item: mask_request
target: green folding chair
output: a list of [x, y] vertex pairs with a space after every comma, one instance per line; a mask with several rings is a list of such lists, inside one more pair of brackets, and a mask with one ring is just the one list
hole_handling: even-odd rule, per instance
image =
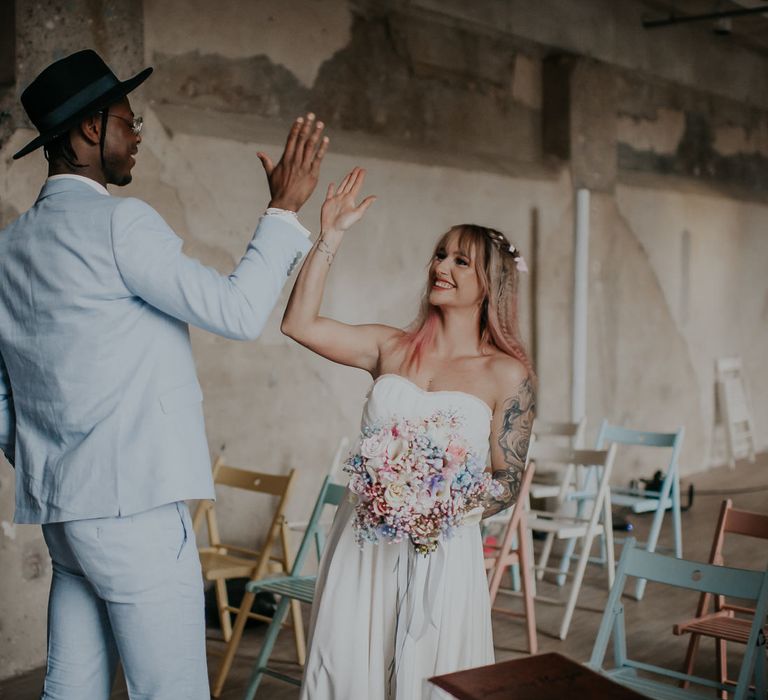
[[[756, 571], [732, 568], [674, 558], [639, 548], [633, 538], [629, 538], [624, 545], [615, 580], [604, 613], [590, 660], [587, 666], [654, 700], [709, 700], [714, 696], [711, 689], [726, 693], [734, 700], [764, 700], [766, 696], [766, 642], [762, 627], [768, 611], [768, 571]], [[755, 617], [750, 627], [745, 651], [736, 684], [728, 684], [632, 659], [628, 653], [622, 596], [629, 576], [676, 587], [750, 601], [755, 603]], [[613, 635], [613, 667], [604, 667], [608, 643]], [[710, 689], [705, 695], [698, 689], [678, 687], [682, 683]]]
[[[679, 459], [684, 436], [684, 428], [668, 433], [634, 430], [611, 424], [603, 419], [596, 443], [596, 449], [607, 449], [611, 444], [652, 448], [662, 448], [659, 459], [668, 459], [659, 492], [611, 486], [610, 493], [611, 506], [625, 507], [637, 514], [654, 513], [647, 542], [643, 546], [650, 552], [657, 551], [664, 513], [671, 508], [674, 539], [674, 550], [676, 558], [683, 558], [679, 472]], [[576, 543], [573, 539], [567, 545], [561, 561], [561, 571], [566, 572]], [[592, 497], [589, 491], [570, 495], [569, 499], [577, 500], [579, 509], [583, 508], [584, 500]], [[644, 593], [645, 583], [642, 578], [636, 582], [634, 598], [641, 600]], [[597, 561], [602, 564], [606, 563], [605, 539], [601, 537], [601, 557]], [[585, 481], [589, 488], [594, 476], [588, 474]]]
[[312, 605], [314, 598], [316, 575], [301, 575], [305, 560], [314, 541], [319, 562], [324, 542], [324, 534], [319, 527], [322, 514], [326, 505], [339, 506], [346, 493], [346, 487], [331, 482], [328, 475], [323, 483], [289, 575], [269, 578], [249, 582], [246, 586], [247, 590], [255, 593], [263, 591], [279, 596], [280, 600], [266, 634], [245, 694], [245, 700], [252, 700], [264, 675], [299, 686], [302, 681], [266, 666], [270, 657], [292, 600], [296, 600]]

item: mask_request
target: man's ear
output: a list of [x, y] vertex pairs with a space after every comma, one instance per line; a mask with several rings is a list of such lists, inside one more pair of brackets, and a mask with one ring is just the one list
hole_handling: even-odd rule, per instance
[[84, 141], [91, 145], [98, 145], [100, 141], [102, 125], [102, 117], [100, 112], [86, 118], [79, 123], [79, 131]]

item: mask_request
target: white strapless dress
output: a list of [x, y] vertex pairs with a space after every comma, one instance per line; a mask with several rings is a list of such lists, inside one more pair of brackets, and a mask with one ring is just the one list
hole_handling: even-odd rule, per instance
[[[310, 629], [310, 645], [301, 693], [302, 700], [432, 700], [448, 696], [425, 682], [428, 677], [494, 662], [490, 607], [479, 522], [464, 525], [427, 558], [415, 553], [409, 542], [394, 544], [365, 543], [362, 550], [355, 541], [352, 525], [356, 496], [349, 491], [349, 497], [340, 505], [328, 536], [319, 572]], [[375, 381], [363, 410], [363, 426], [397, 417], [414, 418], [426, 416], [438, 409], [451, 409], [463, 415], [465, 438], [477, 453], [488, 458], [491, 412], [486, 403], [471, 394], [453, 391], [426, 392], [400, 375], [384, 374]]]

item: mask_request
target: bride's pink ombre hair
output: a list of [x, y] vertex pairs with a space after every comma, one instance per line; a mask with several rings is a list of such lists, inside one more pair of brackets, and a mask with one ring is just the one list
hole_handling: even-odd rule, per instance
[[[482, 347], [491, 346], [520, 361], [533, 377], [533, 368], [520, 338], [518, 318], [518, 272], [515, 259], [508, 250], [509, 243], [504, 235], [493, 229], [471, 224], [455, 225], [438, 240], [433, 255], [446, 246], [450, 237], [455, 236], [458, 248], [471, 254], [484, 297], [481, 310], [480, 341]], [[430, 276], [422, 301], [419, 314], [406, 332], [402, 342], [405, 346], [405, 366], [418, 366], [425, 352], [433, 343], [439, 322], [439, 309], [429, 303], [429, 294], [432, 281]]]

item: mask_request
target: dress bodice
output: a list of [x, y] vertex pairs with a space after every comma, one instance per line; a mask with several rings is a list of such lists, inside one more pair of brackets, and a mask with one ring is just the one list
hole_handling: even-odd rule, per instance
[[394, 374], [382, 374], [375, 381], [369, 393], [362, 415], [362, 427], [386, 421], [394, 417], [409, 419], [427, 416], [437, 410], [449, 410], [457, 412], [463, 419], [463, 434], [473, 451], [483, 460], [487, 461], [492, 413], [490, 408], [482, 399], [469, 393], [458, 391], [426, 391], [404, 377]]

